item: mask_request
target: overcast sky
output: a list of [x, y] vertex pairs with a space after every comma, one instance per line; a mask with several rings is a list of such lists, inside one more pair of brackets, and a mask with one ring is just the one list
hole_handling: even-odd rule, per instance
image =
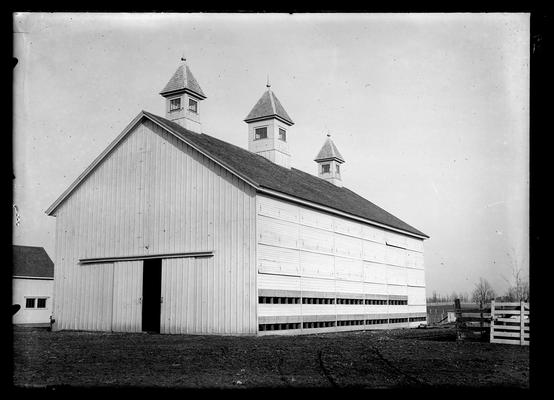
[[268, 73], [273, 91], [295, 123], [288, 133], [294, 167], [316, 175], [315, 157], [328, 131], [346, 161], [341, 170], [344, 185], [432, 237], [425, 242], [427, 294], [470, 291], [481, 276], [489, 280], [498, 293], [507, 290], [514, 262], [528, 273], [529, 106], [529, 14], [81, 14], [14, 14], [14, 52], [19, 61], [14, 71], [14, 201], [20, 213], [20, 223], [14, 228], [14, 244], [43, 246], [54, 259], [55, 219], [43, 213], [55, 200], [142, 109], [164, 117], [164, 99], [158, 94], [178, 67], [182, 53], [207, 97], [200, 105], [204, 133], [247, 148], [247, 126], [243, 120], [264, 91]]

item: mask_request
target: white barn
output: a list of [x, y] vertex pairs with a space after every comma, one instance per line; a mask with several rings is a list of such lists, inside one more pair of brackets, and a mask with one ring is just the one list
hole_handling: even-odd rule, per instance
[[396, 327], [415, 327], [426, 320], [423, 242], [428, 236], [341, 185], [340, 164], [345, 161], [329, 137], [316, 157], [318, 177], [291, 167], [288, 139], [294, 123], [269, 86], [245, 120], [248, 126], [248, 151], [201, 132], [201, 102], [207, 98], [184, 61], [160, 94], [166, 99], [166, 118], [142, 110], [125, 129], [45, 212], [56, 217], [54, 329], [232, 335], [295, 334]]
[[12, 305], [20, 305], [20, 309], [12, 316], [12, 323], [15, 325], [49, 325], [52, 311], [53, 283], [54, 279], [54, 264], [43, 247], [12, 245]]

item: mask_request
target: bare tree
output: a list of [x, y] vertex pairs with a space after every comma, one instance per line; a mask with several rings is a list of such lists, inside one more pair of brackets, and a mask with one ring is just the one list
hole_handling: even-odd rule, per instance
[[484, 304], [489, 302], [495, 298], [495, 293], [492, 287], [488, 281], [484, 278], [480, 278], [479, 282], [476, 284], [472, 294], [472, 301], [474, 302], [482, 308]]
[[514, 284], [508, 290], [506, 297], [511, 301], [529, 301], [529, 284], [527, 280], [523, 278], [522, 274], [520, 269], [518, 269], [513, 271]]
[[508, 254], [512, 265], [512, 280], [513, 282], [509, 288], [506, 295], [508, 301], [529, 301], [529, 283], [527, 279], [526, 280], [522, 271], [522, 266], [525, 262], [525, 256], [519, 259], [517, 256], [517, 252], [513, 246]]

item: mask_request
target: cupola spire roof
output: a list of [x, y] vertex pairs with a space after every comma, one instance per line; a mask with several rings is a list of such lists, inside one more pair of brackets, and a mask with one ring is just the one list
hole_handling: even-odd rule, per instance
[[327, 139], [314, 160], [315, 161], [319, 161], [330, 160], [335, 159], [342, 163], [346, 161], [343, 158], [338, 149], [334, 143], [331, 139], [331, 136], [328, 132]]
[[268, 119], [275, 118], [289, 125], [293, 125], [294, 123], [278, 99], [270, 88], [269, 77], [266, 85], [267, 89], [244, 120], [246, 122], [250, 122]]
[[186, 61], [184, 54], [181, 58], [182, 63], [160, 93], [163, 96], [176, 92], [183, 91], [191, 93], [202, 99], [206, 99], [206, 96], [202, 90], [196, 79], [193, 75]]

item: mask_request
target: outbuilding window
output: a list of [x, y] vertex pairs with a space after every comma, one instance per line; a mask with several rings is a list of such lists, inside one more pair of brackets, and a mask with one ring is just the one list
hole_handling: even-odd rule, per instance
[[189, 99], [189, 103], [188, 107], [189, 111], [196, 113], [198, 112], [197, 105], [197, 101], [192, 99]]
[[322, 172], [325, 173], [330, 173], [330, 164], [322, 164]]
[[267, 127], [263, 127], [259, 128], [256, 128], [255, 131], [255, 135], [254, 140], [258, 140], [267, 138]]
[[175, 111], [177, 111], [181, 109], [181, 98], [170, 99], [170, 112]]
[[35, 309], [33, 308], [40, 309], [44, 309], [46, 308], [46, 304], [47, 298], [43, 297], [39, 298], [33, 297], [27, 297], [25, 300], [25, 308], [30, 309]]

